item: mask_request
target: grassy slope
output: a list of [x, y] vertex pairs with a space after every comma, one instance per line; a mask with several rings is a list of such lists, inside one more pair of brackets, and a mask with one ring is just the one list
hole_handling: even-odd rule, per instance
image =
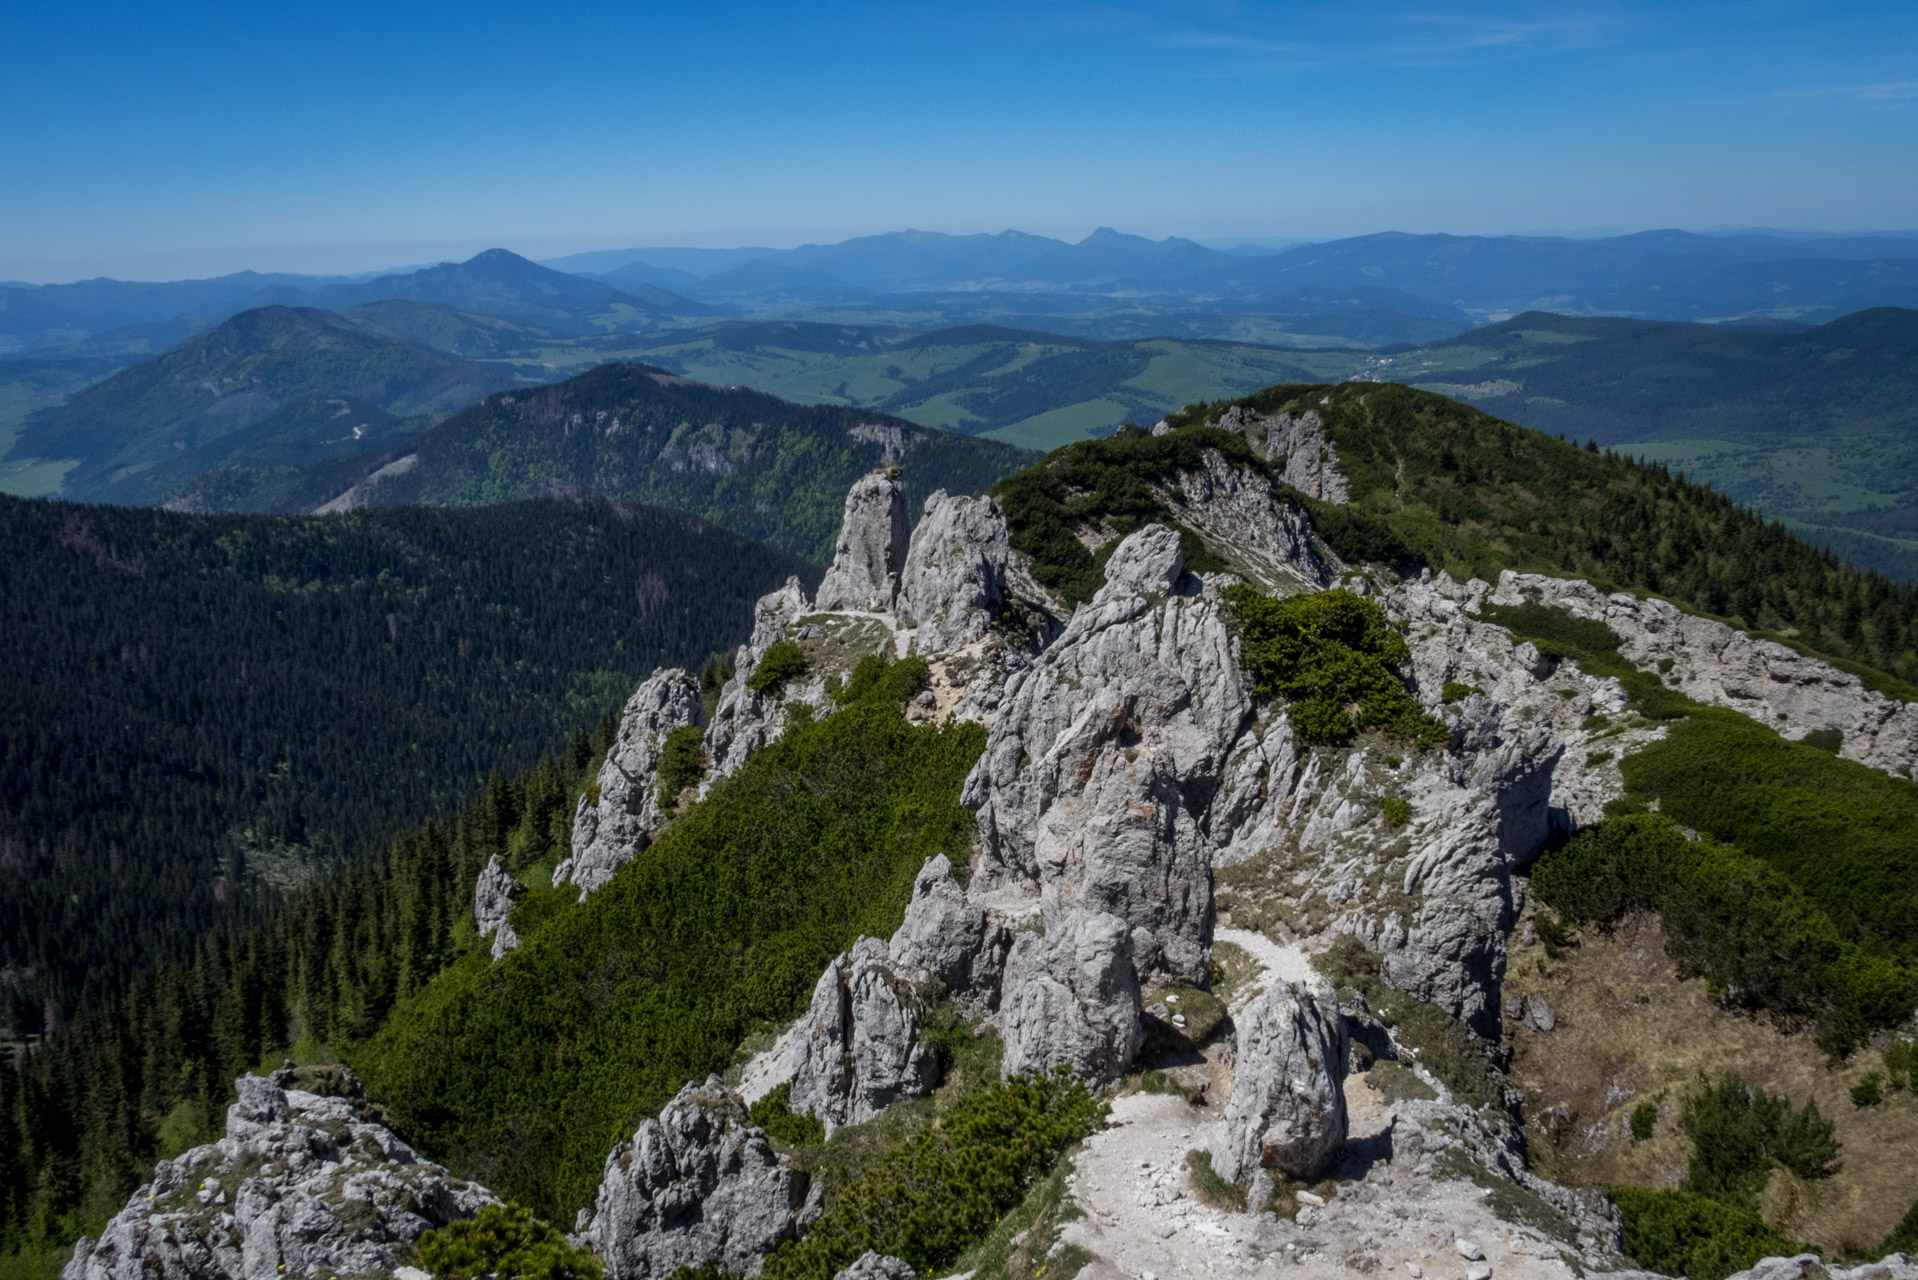
[[797, 1014], [826, 963], [861, 934], [886, 936], [897, 927], [919, 866], [937, 852], [963, 861], [971, 840], [971, 816], [958, 805], [959, 787], [985, 740], [979, 725], [911, 728], [901, 714], [900, 702], [924, 677], [924, 665], [910, 661], [882, 670], [872, 662], [846, 708], [817, 721], [802, 720], [666, 829], [605, 887], [577, 906], [570, 892], [547, 890], [523, 903], [515, 919], [527, 941], [495, 966], [478, 950], [402, 1009], [353, 1062], [404, 1131], [456, 1168], [560, 1221], [591, 1199], [607, 1151], [687, 1080], [724, 1068], [749, 1030]]

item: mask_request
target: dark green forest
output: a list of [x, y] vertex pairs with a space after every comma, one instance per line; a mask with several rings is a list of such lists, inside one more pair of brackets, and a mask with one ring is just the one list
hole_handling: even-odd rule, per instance
[[744, 638], [754, 600], [793, 572], [816, 582], [810, 566], [679, 513], [594, 502], [531, 501], [472, 511], [397, 509], [336, 518], [218, 517], [4, 499], [0, 511], [0, 779], [0, 1039], [38, 1032], [158, 963], [183, 958], [205, 931], [257, 922], [269, 902], [469, 798], [495, 772], [521, 769], [618, 705], [657, 664], [691, 664]]
[[390, 843], [376, 858], [349, 866], [301, 892], [261, 929], [203, 932], [181, 963], [140, 973], [123, 994], [85, 1011], [15, 1066], [0, 1056], [0, 1254], [15, 1253], [21, 1274], [52, 1274], [59, 1250], [85, 1231], [97, 1231], [160, 1159], [220, 1135], [233, 1079], [244, 1071], [270, 1068], [291, 1052], [304, 1062], [337, 1060], [336, 1047], [351, 1046], [380, 1027], [396, 1004], [418, 993], [450, 964], [476, 950], [472, 912], [477, 874], [495, 855], [515, 864], [554, 860], [568, 846], [573, 805], [614, 734], [610, 715], [592, 735], [576, 733], [566, 751], [511, 779], [495, 778], [459, 812]]
[[833, 406], [801, 406], [755, 391], [707, 386], [639, 363], [608, 363], [562, 383], [494, 394], [399, 447], [304, 469], [271, 468], [215, 471], [182, 489], [180, 499], [208, 510], [311, 510], [401, 457], [414, 457], [408, 469], [367, 488], [368, 503], [475, 506], [551, 494], [591, 494], [673, 506], [806, 559], [829, 562], [847, 491], [859, 476], [885, 463], [899, 463], [914, 518], [931, 492], [982, 493], [997, 479], [1033, 461], [1035, 455], [1000, 443], [932, 429], [865, 410]]

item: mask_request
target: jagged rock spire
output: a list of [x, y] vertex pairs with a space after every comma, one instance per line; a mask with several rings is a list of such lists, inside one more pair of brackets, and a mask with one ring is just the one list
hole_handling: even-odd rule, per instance
[[817, 609], [859, 611], [892, 610], [897, 599], [908, 548], [908, 525], [904, 495], [895, 471], [888, 469], [867, 474], [854, 484], [847, 497], [833, 564], [823, 579], [814, 604]]

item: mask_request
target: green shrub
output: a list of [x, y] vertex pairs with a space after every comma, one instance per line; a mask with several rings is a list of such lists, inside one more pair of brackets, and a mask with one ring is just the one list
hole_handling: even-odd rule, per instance
[[903, 1259], [922, 1274], [938, 1274], [1021, 1200], [1027, 1189], [1071, 1146], [1101, 1126], [1107, 1107], [1062, 1069], [1049, 1076], [1024, 1076], [985, 1087], [840, 1192], [804, 1239], [784, 1245], [766, 1260], [762, 1280], [827, 1280], [870, 1248]]
[[790, 1107], [791, 1082], [784, 1082], [771, 1090], [749, 1108], [749, 1119], [777, 1143], [787, 1147], [799, 1147], [823, 1142], [826, 1138], [823, 1123], [811, 1115], [796, 1113]]
[[1918, 998], [1918, 973], [1866, 952], [1844, 936], [1818, 903], [1765, 862], [1710, 839], [1690, 840], [1663, 814], [1633, 814], [1612, 818], [1579, 832], [1562, 848], [1544, 853], [1532, 871], [1532, 887], [1539, 900], [1574, 922], [1608, 926], [1636, 907], [1659, 911], [1666, 932], [1668, 952], [1686, 974], [1704, 977], [1741, 1003], [1820, 1022], [1821, 1043], [1836, 1053], [1856, 1044], [1869, 1029], [1902, 1021]]
[[1443, 684], [1441, 695], [1443, 702], [1449, 704], [1458, 702], [1475, 693], [1479, 692], [1475, 686], [1457, 681], [1447, 681]]
[[1839, 1145], [1833, 1135], [1834, 1123], [1821, 1116], [1813, 1099], [1794, 1111], [1786, 1098], [1747, 1084], [1736, 1072], [1727, 1072], [1715, 1083], [1705, 1079], [1685, 1097], [1679, 1123], [1693, 1143], [1693, 1153], [1688, 1166], [1687, 1190], [1732, 1204], [1754, 1207], [1774, 1167], [1782, 1167], [1806, 1181], [1831, 1177], [1838, 1169]]
[[1878, 1105], [1884, 1100], [1884, 1077], [1882, 1073], [1873, 1071], [1849, 1090], [1850, 1096], [1855, 1106], [1862, 1109]]
[[1833, 728], [1812, 731], [1805, 734], [1799, 740], [1803, 745], [1835, 755], [1841, 750], [1843, 743], [1842, 731]]
[[706, 770], [702, 751], [703, 729], [696, 725], [684, 725], [671, 730], [664, 739], [657, 769], [659, 803], [669, 812], [675, 808], [679, 796], [683, 790], [698, 783]]
[[495, 1276], [500, 1280], [601, 1280], [603, 1268], [591, 1250], [570, 1246], [564, 1234], [523, 1207], [509, 1204], [493, 1204], [483, 1207], [474, 1218], [459, 1220], [421, 1235], [415, 1247], [417, 1265], [433, 1274], [437, 1280], [474, 1280], [478, 1277]]
[[1646, 1100], [1636, 1105], [1630, 1114], [1630, 1131], [1635, 1141], [1648, 1141], [1654, 1136], [1660, 1107], [1656, 1101]]
[[1898, 1225], [1873, 1254], [1875, 1258], [1894, 1253], [1903, 1253], [1909, 1256], [1918, 1256], [1918, 1202], [1915, 1202]]
[[1279, 599], [1264, 595], [1241, 583], [1222, 592], [1241, 634], [1241, 657], [1259, 698], [1286, 698], [1293, 727], [1306, 741], [1339, 742], [1370, 728], [1426, 746], [1443, 745], [1449, 733], [1443, 724], [1425, 713], [1408, 692], [1397, 669], [1410, 661], [1409, 648], [1376, 602], [1341, 589]]
[[747, 686], [755, 694], [774, 692], [788, 680], [804, 674], [809, 666], [798, 645], [790, 641], [780, 640], [769, 646], [747, 680]]
[[[1697, 712], [1624, 762], [1622, 770], [1629, 793], [1686, 826], [1711, 835], [1765, 861], [1818, 901], [1845, 937], [1872, 953], [1908, 963], [1918, 962], [1918, 785], [1812, 746], [1786, 740], [1771, 729], [1727, 710]], [[1905, 1016], [1918, 1000], [1904, 999]]]
[[1388, 826], [1394, 829], [1402, 828], [1408, 824], [1411, 818], [1412, 811], [1410, 802], [1400, 797], [1386, 797], [1381, 800], [1381, 812]]
[[[1117, 539], [1094, 553], [1077, 536], [1082, 529], [1096, 529], [1122, 537], [1154, 521], [1178, 529], [1173, 510], [1161, 494], [1180, 472], [1200, 467], [1206, 449], [1216, 449], [1232, 461], [1267, 475], [1268, 469], [1239, 435], [1211, 427], [1156, 436], [1127, 434], [1071, 444], [1048, 455], [1041, 464], [1000, 481], [991, 491], [1008, 519], [1012, 546], [1031, 557], [1031, 572], [1038, 581], [1058, 592], [1069, 607], [1089, 600], [1103, 583], [1103, 566]], [[1189, 571], [1210, 572], [1225, 566], [1193, 533], [1180, 528], [1181, 544]]]
[[1889, 1088], [1894, 1092], [1906, 1089], [1918, 1090], [1918, 1043], [1908, 1039], [1898, 1039], [1886, 1046], [1881, 1055]]
[[1720, 1280], [1769, 1256], [1790, 1256], [1807, 1251], [1774, 1230], [1754, 1211], [1686, 1191], [1657, 1191], [1628, 1187], [1610, 1188], [1624, 1218], [1624, 1252], [1643, 1268], [1692, 1280]]

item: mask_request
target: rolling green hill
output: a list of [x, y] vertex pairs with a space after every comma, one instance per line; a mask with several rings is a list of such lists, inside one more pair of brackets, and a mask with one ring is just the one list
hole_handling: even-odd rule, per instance
[[282, 890], [371, 853], [394, 834], [456, 804], [496, 772], [521, 768], [614, 708], [656, 664], [693, 663], [744, 638], [753, 600], [792, 573], [816, 574], [801, 562], [676, 512], [592, 502], [530, 501], [467, 511], [408, 508], [322, 519], [189, 515], [0, 498], [0, 663], [29, 677], [0, 683], [0, 1041], [112, 992], [143, 967], [184, 955], [207, 928], [251, 921]]
[[1148, 424], [1194, 399], [1241, 394], [1286, 378], [1316, 379], [1341, 376], [1358, 366], [1350, 352], [1309, 352], [1244, 344], [1163, 338], [1110, 342], [982, 325], [924, 333], [909, 330], [793, 323], [735, 324], [616, 341], [635, 357], [717, 385], [738, 383], [803, 402], [853, 405], [898, 415], [920, 423], [1042, 450], [1111, 430], [1126, 420]]
[[801, 406], [750, 390], [707, 386], [643, 364], [612, 363], [551, 386], [497, 393], [406, 443], [384, 451], [291, 472], [273, 469], [216, 471], [183, 488], [169, 501], [202, 510], [310, 510], [353, 493], [341, 506], [408, 504], [478, 506], [538, 495], [590, 494], [672, 506], [813, 561], [829, 561], [846, 491], [858, 476], [887, 462], [900, 465], [915, 512], [933, 490], [981, 493], [994, 481], [1030, 461], [1032, 455], [997, 441], [974, 439], [879, 414], [831, 406]]
[[267, 418], [300, 397], [318, 394], [362, 400], [399, 415], [450, 412], [515, 379], [503, 368], [462, 361], [373, 330], [331, 312], [270, 306], [239, 315], [161, 355], [112, 376], [21, 428], [10, 458], [78, 459], [63, 485], [66, 496], [145, 502], [164, 494], [143, 477], [155, 467]]

